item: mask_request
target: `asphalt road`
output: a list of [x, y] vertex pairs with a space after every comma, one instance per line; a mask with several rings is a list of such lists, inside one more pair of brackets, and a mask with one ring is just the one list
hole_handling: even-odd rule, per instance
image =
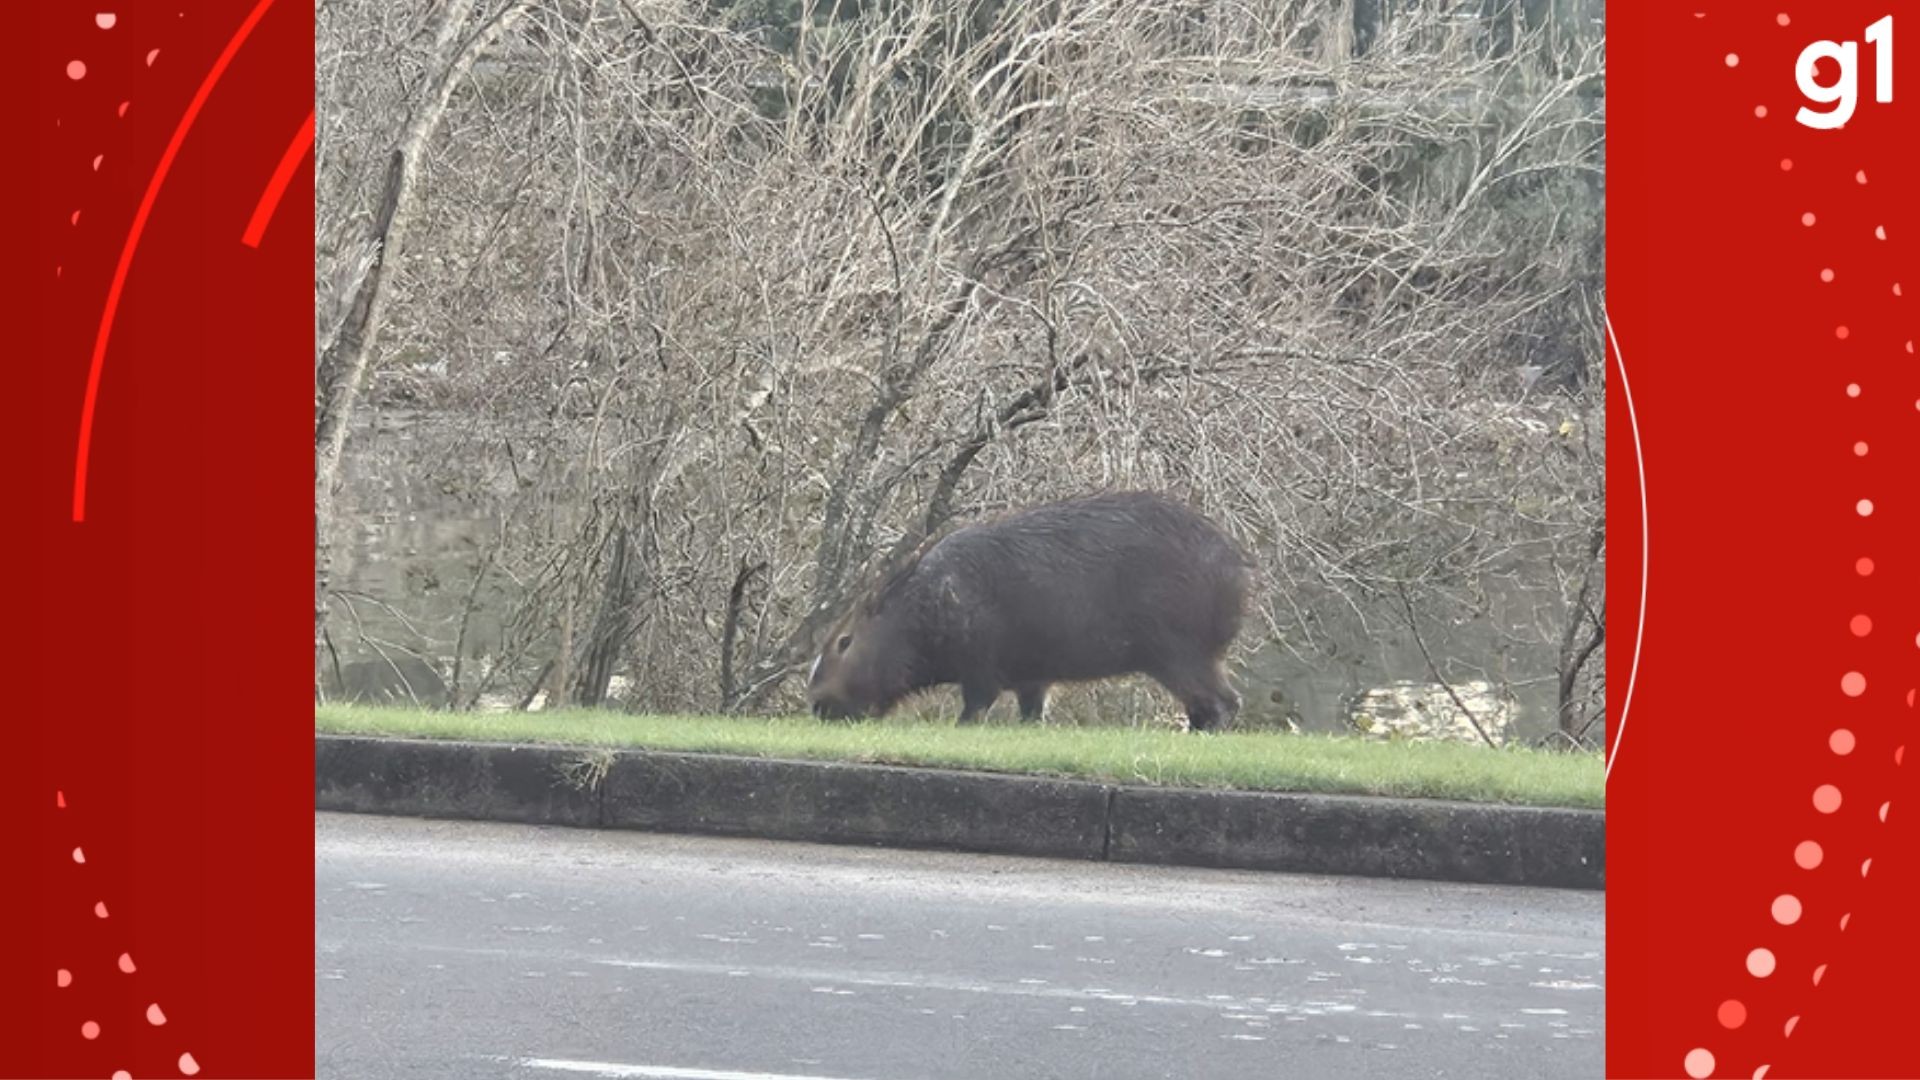
[[320, 1077], [557, 1080], [585, 1076], [719, 1080], [945, 1080], [949, 1078], [1520, 1078], [1602, 1076], [1604, 1061], [1604, 897], [1590, 893], [1189, 870], [322, 814], [316, 816], [317, 1064]]

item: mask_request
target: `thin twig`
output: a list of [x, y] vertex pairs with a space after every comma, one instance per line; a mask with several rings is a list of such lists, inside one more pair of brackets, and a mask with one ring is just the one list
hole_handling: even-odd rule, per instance
[[1404, 582], [1398, 582], [1399, 596], [1405, 608], [1409, 628], [1433, 678], [1439, 683], [1454, 703], [1466, 717], [1474, 729], [1488, 746], [1497, 748], [1498, 744], [1489, 735], [1473, 712], [1459, 696], [1440, 672], [1420, 633], [1414, 608]]

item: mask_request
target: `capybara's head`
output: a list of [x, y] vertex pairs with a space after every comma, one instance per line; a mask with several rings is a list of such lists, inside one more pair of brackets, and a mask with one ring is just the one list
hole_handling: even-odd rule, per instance
[[812, 711], [822, 718], [838, 719], [884, 715], [914, 690], [919, 661], [921, 630], [913, 615], [915, 608], [904, 596], [910, 568], [896, 573], [891, 580], [858, 603], [831, 628], [809, 674], [808, 695]]

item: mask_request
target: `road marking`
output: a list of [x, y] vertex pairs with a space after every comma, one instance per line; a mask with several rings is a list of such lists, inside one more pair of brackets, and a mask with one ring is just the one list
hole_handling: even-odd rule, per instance
[[[1154, 1006], [1240, 1011], [1297, 1020], [1312, 1017], [1361, 1018], [1399, 1021], [1415, 1018], [1419, 1013], [1373, 1009], [1362, 1012], [1353, 1004], [1324, 1000], [1279, 1000], [1264, 996], [1207, 995], [1202, 997], [1126, 992], [1110, 988], [1012, 984], [905, 972], [793, 967], [774, 965], [741, 968], [737, 960], [731, 963], [601, 957], [576, 953], [445, 945], [415, 945], [415, 951], [515, 959], [526, 963], [547, 962], [557, 965], [588, 966], [702, 976], [743, 977], [805, 983], [811, 988], [843, 992], [847, 987], [1039, 998], [1081, 1003], [1097, 1002], [1127, 1007]], [[1442, 1019], [1468, 1020], [1465, 1015], [1443, 1014]]]
[[517, 1060], [520, 1068], [566, 1072], [608, 1078], [635, 1078], [639, 1080], [843, 1080], [847, 1079], [810, 1075], [765, 1073], [571, 1060], [530, 1058]]
[[[890, 972], [857, 972], [843, 969], [793, 968], [781, 966], [762, 966], [749, 969], [750, 977], [816, 983], [814, 992], [836, 992], [832, 984], [888, 989], [930, 991], [1096, 1001], [1112, 1003], [1194, 1007], [1216, 1010], [1237, 1000], [1226, 994], [1201, 998], [1151, 994], [1135, 994], [1106, 990], [1099, 991], [1031, 984], [1009, 984]], [[727, 970], [724, 966], [700, 962], [597, 958], [585, 958], [588, 963], [607, 967], [698, 975], [720, 974]], [[1290, 1005], [1266, 1005], [1269, 1010], [1290, 1009]]]

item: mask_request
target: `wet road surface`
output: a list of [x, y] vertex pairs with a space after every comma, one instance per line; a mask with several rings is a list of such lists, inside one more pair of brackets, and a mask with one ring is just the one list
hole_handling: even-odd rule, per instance
[[551, 1080], [592, 1076], [704, 1080], [948, 1080], [952, 1078], [1516, 1078], [1602, 1076], [1604, 1064], [1604, 897], [1598, 893], [1305, 877], [324, 814], [316, 815], [316, 1057], [320, 1077]]

